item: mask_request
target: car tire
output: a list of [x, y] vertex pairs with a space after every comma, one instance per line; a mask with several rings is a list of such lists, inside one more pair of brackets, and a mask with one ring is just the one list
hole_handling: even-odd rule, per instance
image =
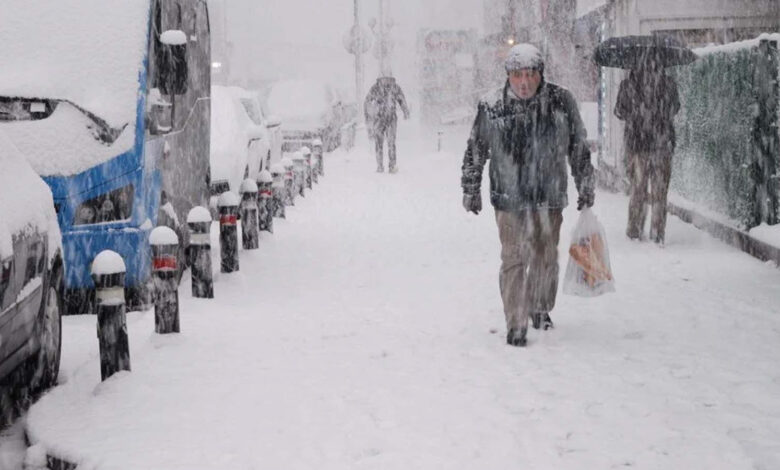
[[32, 376], [30, 382], [35, 392], [41, 392], [55, 385], [58, 377], [61, 355], [62, 331], [62, 314], [64, 310], [64, 299], [63, 272], [61, 259], [57, 258], [50, 273], [48, 282], [44, 284], [45, 288], [39, 314], [39, 329], [40, 347], [34, 359], [31, 370]]

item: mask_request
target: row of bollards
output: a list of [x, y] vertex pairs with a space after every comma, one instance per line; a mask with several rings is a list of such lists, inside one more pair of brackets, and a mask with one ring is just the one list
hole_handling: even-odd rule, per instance
[[[324, 173], [322, 142], [318, 139], [313, 142], [314, 150], [304, 147], [293, 154], [293, 158], [285, 157], [268, 171], [263, 169], [255, 182], [248, 178], [241, 184], [239, 196], [231, 192], [225, 192], [218, 198], [219, 234], [222, 273], [239, 271], [238, 242], [238, 221], [241, 221], [243, 249], [250, 250], [259, 248], [259, 236], [261, 231], [273, 232], [273, 217], [285, 218], [285, 206], [293, 205], [296, 195], [304, 196], [305, 189], [310, 189]], [[94, 310], [97, 314], [97, 333], [99, 341], [101, 379], [105, 380], [116, 372], [131, 370], [124, 289], [126, 267], [120, 255], [110, 250], [105, 250], [96, 256], [92, 264], [92, 276], [96, 290]], [[180, 333], [178, 286], [178, 262], [179, 240], [175, 231], [164, 226], [153, 229], [149, 237], [155, 317], [155, 332], [159, 334]], [[212, 219], [209, 209], [195, 206], [188, 215], [187, 222], [190, 232], [188, 258], [192, 276], [192, 297], [214, 299], [210, 234]]]

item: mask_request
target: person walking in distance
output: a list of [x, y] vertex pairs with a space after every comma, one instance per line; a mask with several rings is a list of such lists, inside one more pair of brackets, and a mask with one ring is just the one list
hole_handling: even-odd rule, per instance
[[663, 67], [652, 61], [630, 71], [629, 77], [623, 80], [620, 85], [614, 114], [625, 123], [624, 138], [626, 154], [626, 169], [630, 182], [629, 214], [626, 235], [632, 239], [642, 239], [647, 212], [648, 197], [652, 208], [650, 239], [656, 243], [664, 244], [665, 234], [667, 195], [670, 181], [672, 158], [675, 146], [675, 133], [673, 120], [680, 108], [677, 85], [673, 78], [665, 74]]
[[366, 123], [370, 138], [374, 139], [377, 163], [377, 172], [384, 172], [383, 157], [384, 140], [387, 140], [388, 148], [388, 169], [390, 173], [396, 173], [398, 168], [396, 159], [397, 105], [401, 107], [405, 119], [409, 118], [410, 114], [403, 91], [392, 76], [384, 76], [378, 78], [369, 91], [365, 101], [364, 108]]
[[564, 208], [568, 205], [567, 184], [567, 158], [578, 192], [578, 211], [594, 204], [594, 172], [586, 139], [586, 132], [573, 95], [568, 90], [544, 80], [544, 62], [540, 51], [532, 44], [518, 44], [511, 49], [505, 61], [507, 80], [504, 86], [480, 101], [463, 160], [461, 181], [464, 210], [477, 214], [482, 210], [481, 187], [483, 167], [489, 158], [490, 200], [494, 208], [501, 246], [501, 263], [499, 282], [507, 328], [506, 343], [515, 346], [526, 346], [529, 316], [535, 329], [554, 327], [550, 314], [555, 304], [558, 281], [558, 245]]

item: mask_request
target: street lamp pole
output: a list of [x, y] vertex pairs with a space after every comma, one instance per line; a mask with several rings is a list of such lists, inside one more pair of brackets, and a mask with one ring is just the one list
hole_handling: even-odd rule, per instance
[[384, 0], [379, 0], [379, 29], [378, 40], [380, 69], [380, 74], [384, 74], [386, 70], [385, 65], [385, 59], [386, 61], [385, 52], [385, 48], [386, 34], [384, 12]]
[[361, 31], [360, 22], [360, 17], [359, 0], [354, 0], [354, 31], [356, 31], [358, 35], [358, 42], [355, 46], [355, 68], [356, 90], [356, 101], [358, 109], [358, 120], [362, 119], [363, 113], [363, 107], [362, 103], [363, 93], [362, 87], [363, 83], [362, 44], [360, 43], [365, 39], [359, 36]]

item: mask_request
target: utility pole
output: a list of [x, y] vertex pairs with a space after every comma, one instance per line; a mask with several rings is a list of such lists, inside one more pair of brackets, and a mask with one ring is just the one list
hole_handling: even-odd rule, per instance
[[361, 34], [359, 0], [354, 0], [354, 27], [353, 31], [357, 32], [358, 38], [355, 50], [355, 68], [356, 90], [356, 102], [358, 106], [358, 119], [362, 119], [363, 113], [363, 71], [362, 56], [363, 52], [361, 42], [364, 40]]
[[379, 55], [380, 75], [386, 71], [385, 65], [386, 57], [386, 50], [385, 43], [387, 30], [386, 32], [384, 13], [384, 0], [379, 0], [379, 39], [378, 43], [379, 49]]

